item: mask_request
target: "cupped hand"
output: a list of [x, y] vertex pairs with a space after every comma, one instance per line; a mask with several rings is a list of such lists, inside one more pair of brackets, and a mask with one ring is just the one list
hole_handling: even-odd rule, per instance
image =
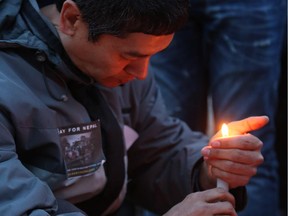
[[[208, 146], [204, 147], [201, 152], [204, 158], [204, 162], [202, 171], [208, 171], [209, 182], [211, 183], [213, 179], [219, 178], [228, 183], [230, 188], [233, 188], [246, 185], [249, 181], [251, 177], [255, 175], [257, 171], [257, 167], [264, 161], [263, 155], [261, 153], [261, 149], [263, 145], [262, 141], [255, 136], [248, 133], [251, 131], [256, 130], [261, 128], [267, 124], [269, 120], [267, 116], [259, 116], [255, 117], [251, 117], [238, 121], [232, 122], [228, 124], [229, 130], [229, 137], [221, 137], [221, 131], [215, 134], [211, 139]], [[202, 180], [206, 178], [202, 175]]]

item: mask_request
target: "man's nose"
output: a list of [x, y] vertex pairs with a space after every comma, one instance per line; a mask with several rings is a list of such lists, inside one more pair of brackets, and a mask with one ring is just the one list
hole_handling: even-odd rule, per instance
[[133, 76], [137, 79], [141, 80], [145, 79], [148, 73], [148, 70], [149, 58], [140, 58], [142, 59], [138, 59], [132, 62], [128, 65], [126, 67], [125, 71]]

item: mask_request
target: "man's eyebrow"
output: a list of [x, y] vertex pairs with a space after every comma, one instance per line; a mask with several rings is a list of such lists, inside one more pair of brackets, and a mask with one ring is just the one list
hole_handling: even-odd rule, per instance
[[136, 51], [128, 51], [130, 52], [126, 52], [125, 54], [130, 56], [132, 57], [136, 57], [143, 58], [151, 56], [147, 54], [143, 54]]

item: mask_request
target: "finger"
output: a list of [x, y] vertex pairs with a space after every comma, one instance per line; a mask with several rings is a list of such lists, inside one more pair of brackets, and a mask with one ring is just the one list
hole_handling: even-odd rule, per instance
[[254, 151], [255, 150], [260, 150], [263, 146], [263, 142], [255, 136], [254, 136], [250, 134], [247, 134], [243, 135], [239, 135], [231, 137], [222, 138], [218, 138], [210, 142], [209, 145], [214, 148], [233, 149], [238, 149]]
[[239, 134], [239, 133], [242, 134], [259, 129], [266, 125], [269, 121], [269, 118], [266, 116], [257, 116], [253, 117], [249, 117], [242, 120], [232, 122], [228, 124], [230, 135]]
[[214, 188], [212, 189], [207, 190], [203, 192], [201, 192], [205, 194], [204, 200], [209, 203], [222, 202], [226, 201], [232, 204], [233, 208], [235, 205], [235, 199], [233, 195], [227, 191], [222, 188]]
[[204, 157], [204, 160], [219, 160], [231, 161], [231, 162], [244, 164], [251, 165], [255, 165], [255, 166], [263, 163], [264, 159], [263, 155], [258, 151], [249, 151], [238, 149], [223, 149], [207, 148], [203, 148], [202, 153]]
[[226, 202], [217, 202], [219, 203], [214, 203], [210, 204], [209, 208], [213, 209], [213, 215], [224, 215], [237, 216], [237, 214], [235, 210], [231, 204], [232, 203]]
[[213, 176], [217, 176], [217, 178], [221, 179], [229, 184], [229, 188], [235, 188], [241, 186], [247, 185], [249, 181], [251, 178], [251, 176], [242, 175], [238, 175], [230, 173], [224, 172], [221, 170], [214, 167], [212, 167], [211, 170], [211, 172]]
[[210, 171], [212, 175], [215, 174], [216, 170], [215, 172], [216, 168], [218, 174], [217, 177], [221, 177], [225, 176], [223, 174], [219, 174], [218, 172], [223, 172], [231, 174], [249, 176], [254, 176], [257, 172], [257, 166], [253, 166], [239, 163], [235, 163], [231, 161], [223, 160], [209, 160], [209, 164], [211, 168], [209, 168], [209, 173]]
[[238, 171], [229, 172], [225, 171], [222, 168], [224, 167], [218, 168], [218, 166], [215, 162], [219, 163], [219, 161], [209, 161], [210, 165], [210, 175], [216, 178], [219, 178], [228, 183], [230, 188], [235, 188], [237, 187], [246, 185], [249, 181], [253, 175], [255, 175], [257, 171], [257, 168], [255, 167], [251, 167], [247, 166], [247, 170], [243, 168], [243, 173], [241, 173]]

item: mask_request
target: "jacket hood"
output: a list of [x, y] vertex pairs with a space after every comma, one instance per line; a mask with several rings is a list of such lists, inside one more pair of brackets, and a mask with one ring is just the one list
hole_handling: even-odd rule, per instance
[[[51, 50], [45, 42], [45, 38], [41, 35], [35, 25], [36, 18], [29, 14], [23, 9], [24, 1], [30, 2], [31, 7], [35, 8], [35, 11], [39, 12], [38, 4], [33, 0], [2, 0], [0, 3], [0, 48], [11, 48], [24, 47], [44, 51], [49, 58], [53, 63], [57, 64], [61, 61]], [[51, 28], [52, 26], [49, 22], [45, 21], [45, 17], [38, 13], [38, 15], [47, 26], [47, 28]]]
[[55, 27], [49, 22], [45, 16], [41, 15], [37, 2], [34, 0], [0, 0], [0, 50], [4, 48], [11, 48], [24, 47], [37, 50], [44, 52], [50, 61], [59, 68], [65, 68], [67, 69], [61, 71], [68, 77], [83, 83], [93, 83], [93, 80], [82, 73], [72, 62], [64, 50], [60, 41]]
[[[1, 31], [6, 30], [14, 24], [17, 16], [20, 10], [22, 0], [2, 0], [4, 1], [0, 1], [0, 27]], [[1, 35], [2, 37], [2, 34]]]

